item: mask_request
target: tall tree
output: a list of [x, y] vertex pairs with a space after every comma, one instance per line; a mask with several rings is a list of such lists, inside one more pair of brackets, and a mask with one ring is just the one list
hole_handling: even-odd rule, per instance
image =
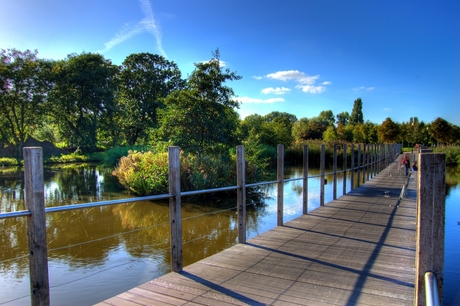
[[331, 110], [327, 110], [325, 111], [321, 111], [318, 117], [317, 117], [320, 123], [327, 125], [326, 126], [334, 125], [335, 122], [335, 118], [332, 111]]
[[399, 126], [389, 118], [385, 118], [387, 119], [378, 127], [378, 137], [380, 142], [387, 143], [396, 143], [399, 139]]
[[452, 127], [450, 123], [444, 119], [439, 117], [438, 117], [431, 123], [431, 127], [430, 131], [433, 138], [437, 141], [443, 143], [447, 143], [451, 142], [452, 138]]
[[120, 113], [120, 125], [127, 140], [127, 144], [135, 144], [139, 137], [146, 137], [149, 128], [157, 128], [157, 110], [163, 107], [163, 99], [173, 91], [184, 87], [185, 81], [181, 79], [181, 73], [178, 67], [174, 62], [170, 61], [159, 55], [147, 53], [130, 54], [124, 61], [120, 67], [119, 82], [119, 94], [117, 99], [119, 103]]
[[[97, 132], [102, 122], [110, 121], [108, 117], [113, 116], [116, 111], [114, 101], [114, 93], [116, 86], [114, 79], [118, 69], [110, 61], [105, 59], [102, 55], [91, 53], [83, 53], [80, 55], [70, 55], [67, 59], [55, 63], [53, 69], [55, 86], [49, 95], [50, 106], [49, 110], [53, 117], [55, 122], [59, 127], [61, 135], [69, 140], [69, 146], [77, 146], [85, 152], [95, 152], [97, 141]], [[117, 127], [112, 125], [105, 125], [105, 129], [110, 129], [114, 131]]]
[[25, 141], [33, 132], [40, 120], [43, 113], [43, 107], [49, 87], [49, 83], [45, 76], [45, 72], [48, 67], [47, 62], [37, 59], [37, 51], [33, 52], [29, 50], [22, 52], [15, 49], [2, 50], [0, 54], [0, 133], [2, 141], [12, 144], [17, 148], [16, 158], [22, 158], [22, 148]]
[[159, 131], [164, 140], [168, 140], [186, 151], [202, 154], [225, 154], [230, 146], [236, 145], [238, 141], [236, 130], [240, 120], [234, 108], [239, 108], [239, 103], [233, 99], [234, 95], [233, 89], [225, 85], [225, 82], [242, 79], [234, 72], [221, 68], [219, 49], [213, 52], [213, 58], [207, 62], [195, 63], [195, 69], [187, 80], [185, 88], [171, 93], [165, 100], [166, 108], [161, 111], [161, 125]]
[[363, 104], [361, 98], [357, 98], [354, 102], [353, 109], [350, 118], [350, 123], [351, 125], [355, 125], [360, 123], [362, 124], [364, 123], [364, 119], [362, 109]]
[[344, 126], [348, 125], [348, 124], [350, 120], [350, 116], [348, 112], [344, 111], [336, 115], [337, 120], [336, 121], [338, 125], [341, 124]]

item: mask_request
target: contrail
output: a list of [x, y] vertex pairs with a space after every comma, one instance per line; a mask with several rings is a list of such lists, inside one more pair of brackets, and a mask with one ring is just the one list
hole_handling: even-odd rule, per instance
[[158, 50], [165, 57], [167, 57], [166, 53], [163, 48], [162, 43], [162, 35], [155, 21], [152, 8], [149, 0], [139, 0], [140, 6], [142, 11], [144, 15], [144, 19], [139, 22], [135, 23], [128, 23], [109, 41], [104, 44], [105, 48], [96, 52], [104, 53], [134, 36], [146, 31], [152, 34], [155, 38]]

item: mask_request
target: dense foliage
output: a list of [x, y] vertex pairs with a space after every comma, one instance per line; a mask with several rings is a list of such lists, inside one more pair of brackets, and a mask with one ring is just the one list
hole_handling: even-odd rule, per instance
[[[42, 141], [46, 140], [75, 154], [64, 157], [52, 157], [50, 161], [86, 159], [79, 156], [96, 156], [105, 163], [114, 165], [125, 155], [115, 172], [132, 192], [147, 194], [163, 188], [163, 179], [153, 182], [153, 176], [164, 174], [163, 153], [169, 145], [180, 146], [192, 171], [187, 181], [182, 182], [193, 188], [206, 188], [232, 181], [235, 145], [242, 144], [247, 148], [248, 168], [258, 172], [266, 162], [276, 156], [276, 145], [283, 144], [287, 151], [287, 159], [298, 159], [303, 143], [315, 144], [311, 148], [314, 155], [316, 143], [326, 143], [330, 148], [333, 144], [350, 143], [403, 143], [405, 147], [420, 144], [437, 146], [460, 144], [460, 128], [439, 117], [429, 124], [412, 117], [406, 122], [398, 123], [388, 118], [380, 124], [366, 121], [362, 112], [363, 101], [360, 97], [354, 100], [351, 112], [343, 111], [335, 115], [331, 110], [324, 110], [314, 117], [300, 118], [285, 112], [272, 112], [266, 115], [253, 114], [241, 120], [237, 112], [239, 105], [228, 82], [242, 79], [237, 73], [223, 68], [219, 50], [213, 51], [210, 61], [196, 63], [194, 71], [184, 80], [177, 64], [161, 56], [148, 53], [130, 54], [119, 67], [98, 53], [73, 54], [62, 60], [54, 61], [39, 59], [36, 51], [9, 49], [0, 52], [0, 151], [9, 146], [15, 149], [16, 164], [20, 161], [23, 143], [30, 135]], [[449, 148], [448, 161], [458, 163], [458, 153]], [[213, 168], [206, 168], [203, 161], [208, 162]], [[130, 182], [137, 182], [135, 188]]]

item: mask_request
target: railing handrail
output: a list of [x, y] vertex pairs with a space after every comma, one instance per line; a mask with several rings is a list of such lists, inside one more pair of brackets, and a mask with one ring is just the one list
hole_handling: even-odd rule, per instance
[[424, 276], [425, 282], [425, 287], [426, 305], [429, 306], [440, 306], [439, 292], [438, 289], [437, 281], [435, 273], [431, 271], [427, 271]]
[[[50, 207], [45, 208], [46, 213], [62, 212], [65, 211], [89, 208], [114, 205], [143, 201], [160, 200], [171, 198], [172, 194], [160, 194], [158, 195], [153, 195], [138, 197], [118, 199], [116, 200], [109, 200], [93, 202]], [[235, 190], [241, 188], [237, 186], [227, 186], [225, 187], [220, 187], [216, 188], [187, 191], [181, 192], [180, 196], [187, 196], [226, 191]], [[0, 219], [30, 216], [31, 212], [28, 210], [21, 210], [23, 211], [7, 212], [0, 213]], [[278, 179], [273, 181], [269, 181], [245, 184], [246, 188], [254, 187], [279, 183]], [[338, 173], [353, 171], [381, 161], [386, 157], [382, 157], [375, 161], [359, 167], [348, 168], [345, 170], [337, 170]], [[283, 183], [305, 179], [302, 177], [298, 177], [294, 178], [283, 179]], [[321, 174], [317, 174], [306, 177], [308, 179], [321, 177]], [[331, 175], [335, 172], [328, 172], [324, 175]]]

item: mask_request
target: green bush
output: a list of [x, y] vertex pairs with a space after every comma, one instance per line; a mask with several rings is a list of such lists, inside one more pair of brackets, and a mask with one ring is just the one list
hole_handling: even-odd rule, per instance
[[112, 174], [118, 177], [119, 182], [130, 192], [139, 195], [163, 194], [168, 193], [168, 154], [164, 153], [154, 154], [152, 151], [146, 152], [129, 151], [128, 156], [122, 157]]
[[144, 151], [144, 148], [139, 146], [125, 146], [123, 147], [117, 146], [115, 147], [110, 149], [103, 152], [98, 153], [94, 153], [100, 161], [101, 160], [104, 165], [113, 167], [117, 165], [117, 164], [123, 156], [127, 156], [129, 153], [129, 151]]
[[456, 164], [460, 167], [460, 146], [439, 146], [441, 147], [437, 147], [432, 151], [437, 152], [441, 152], [446, 154], [446, 164]]
[[[119, 182], [130, 192], [139, 195], [163, 194], [168, 193], [168, 153], [161, 153], [129, 151], [128, 156], [122, 157], [112, 174], [118, 177]], [[236, 156], [235, 152], [230, 153], [227, 157], [206, 156], [189, 154], [182, 152], [180, 159], [181, 169], [181, 190], [185, 191], [209, 189], [236, 185]], [[257, 156], [257, 152], [251, 149], [246, 156], [246, 182], [260, 182], [265, 178], [266, 174], [267, 163], [263, 161]]]

